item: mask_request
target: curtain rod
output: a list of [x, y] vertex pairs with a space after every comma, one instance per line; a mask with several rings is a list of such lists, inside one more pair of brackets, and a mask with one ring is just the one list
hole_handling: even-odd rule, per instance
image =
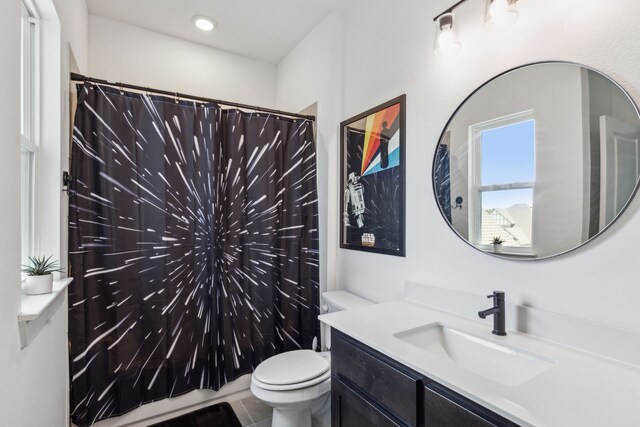
[[272, 109], [244, 104], [196, 96], [156, 89], [116, 82], [110, 82], [106, 80], [89, 77], [71, 72], [69, 80], [79, 82], [89, 82], [111, 86], [118, 88], [125, 88], [148, 93], [193, 100], [204, 102], [209, 102], [237, 108], [275, 114], [297, 118], [302, 118], [315, 121], [315, 116], [288, 112]]

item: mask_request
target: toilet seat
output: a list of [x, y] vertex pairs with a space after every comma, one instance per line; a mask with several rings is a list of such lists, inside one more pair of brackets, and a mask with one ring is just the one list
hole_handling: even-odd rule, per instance
[[304, 382], [298, 383], [278, 385], [261, 382], [254, 377], [252, 377], [252, 384], [260, 388], [265, 390], [278, 391], [289, 391], [296, 390], [313, 386], [323, 382], [330, 378], [331, 374], [330, 370], [326, 372], [317, 377]]
[[330, 364], [327, 358], [311, 350], [295, 350], [276, 355], [260, 363], [253, 373], [253, 378], [256, 382], [266, 386], [262, 388], [273, 390], [290, 390], [310, 386], [322, 381], [330, 376]]

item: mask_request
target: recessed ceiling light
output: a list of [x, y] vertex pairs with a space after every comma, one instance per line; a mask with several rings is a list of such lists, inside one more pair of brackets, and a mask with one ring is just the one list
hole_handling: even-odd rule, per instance
[[192, 18], [192, 20], [195, 26], [202, 31], [208, 32], [213, 30], [217, 27], [217, 23], [213, 19], [203, 15], [197, 15]]

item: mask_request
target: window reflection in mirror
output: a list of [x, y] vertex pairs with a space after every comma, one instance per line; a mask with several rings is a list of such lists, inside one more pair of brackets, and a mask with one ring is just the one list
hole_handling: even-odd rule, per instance
[[471, 149], [475, 173], [473, 193], [469, 199], [474, 217], [471, 223], [481, 225], [472, 231], [473, 242], [477, 245], [489, 246], [496, 237], [501, 239], [503, 246], [511, 248], [532, 248], [533, 197], [535, 182], [535, 122], [533, 112], [527, 112], [471, 126]]
[[[443, 133], [436, 152], [433, 172], [434, 188], [443, 216], [457, 234], [477, 249], [494, 253], [493, 239], [497, 237], [502, 241], [501, 256], [529, 259], [545, 258], [569, 251], [585, 243], [607, 228], [624, 209], [635, 192], [640, 171], [640, 121], [636, 107], [625, 92], [609, 78], [589, 68], [567, 63], [544, 63], [522, 67], [495, 78], [473, 93], [456, 112]], [[460, 206], [450, 204], [460, 196], [465, 202]]]

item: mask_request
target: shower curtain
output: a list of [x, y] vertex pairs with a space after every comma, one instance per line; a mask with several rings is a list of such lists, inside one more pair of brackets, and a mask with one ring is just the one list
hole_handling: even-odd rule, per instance
[[439, 144], [436, 153], [434, 164], [434, 187], [437, 199], [439, 204], [446, 219], [451, 223], [452, 219], [451, 207], [451, 193], [450, 170], [450, 157], [448, 144]]
[[222, 109], [217, 104], [181, 101], [86, 83], [78, 86], [78, 101], [73, 132], [69, 225], [70, 265], [74, 280], [69, 289], [69, 329], [72, 420], [81, 427], [128, 411], [142, 404], [201, 388], [219, 389], [222, 385], [253, 370], [261, 361], [279, 352], [310, 347], [314, 338], [319, 337], [318, 234], [315, 153], [312, 121]]

